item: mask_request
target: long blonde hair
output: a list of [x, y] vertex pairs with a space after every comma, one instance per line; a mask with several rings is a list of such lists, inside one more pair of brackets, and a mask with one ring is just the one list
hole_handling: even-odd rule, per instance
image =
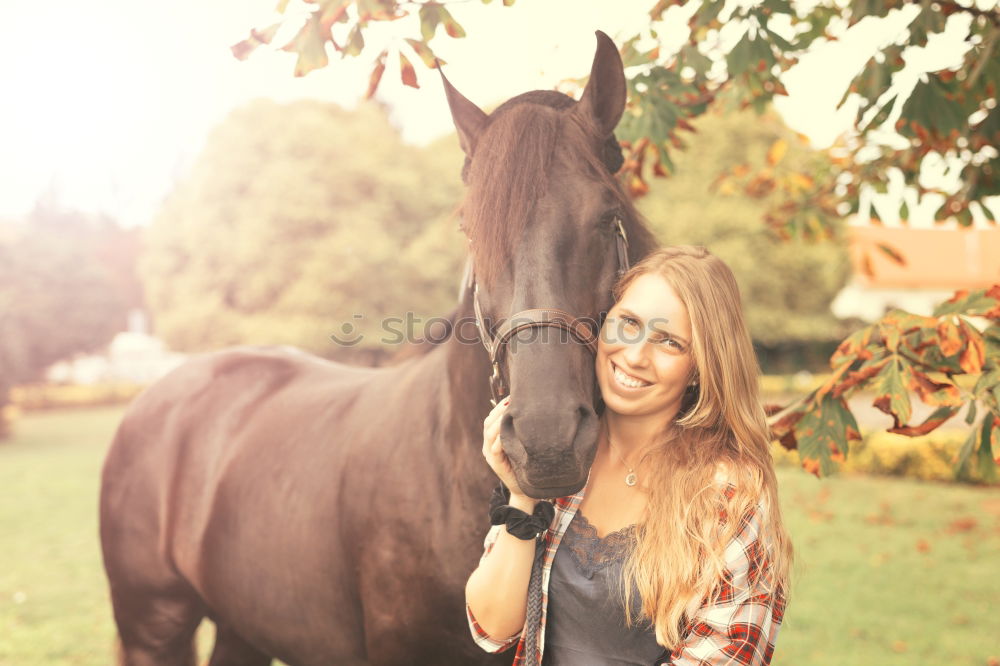
[[673, 650], [698, 604], [718, 594], [725, 566], [724, 549], [754, 512], [759, 511], [760, 540], [767, 558], [754, 584], [754, 594], [784, 595], [788, 587], [793, 548], [782, 522], [766, 421], [759, 394], [759, 369], [743, 314], [738, 286], [729, 266], [702, 247], [676, 246], [657, 250], [622, 276], [614, 290], [616, 301], [639, 275], [654, 274], [664, 278], [687, 308], [692, 330], [692, 352], [697, 382], [686, 394], [676, 419], [665, 425], [656, 445], [647, 452], [641, 463], [649, 480], [646, 512], [639, 525], [637, 543], [624, 565], [622, 595], [631, 622], [633, 588], [640, 594], [642, 615], [653, 623], [658, 643]]

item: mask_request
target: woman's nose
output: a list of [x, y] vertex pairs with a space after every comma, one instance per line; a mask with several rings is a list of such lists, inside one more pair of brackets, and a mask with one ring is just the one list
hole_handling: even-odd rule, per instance
[[646, 360], [646, 339], [639, 339], [628, 343], [623, 350], [623, 355], [631, 367], [644, 367]]

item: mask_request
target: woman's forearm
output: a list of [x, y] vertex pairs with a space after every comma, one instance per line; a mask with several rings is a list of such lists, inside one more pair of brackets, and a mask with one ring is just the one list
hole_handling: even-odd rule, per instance
[[[535, 539], [523, 540], [515, 537], [502, 529], [491, 550], [470, 577], [466, 586], [466, 600], [481, 629], [494, 639], [503, 639], [519, 633], [524, 625], [528, 586], [535, 550]], [[523, 496], [512, 496], [510, 505], [529, 514], [534, 510], [536, 500]]]

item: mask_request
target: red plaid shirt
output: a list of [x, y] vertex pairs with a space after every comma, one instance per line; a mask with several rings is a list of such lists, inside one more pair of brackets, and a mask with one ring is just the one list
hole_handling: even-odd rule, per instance
[[[767, 578], [756, 575], [767, 565], [767, 550], [758, 538], [760, 529], [760, 517], [766, 508], [759, 503], [756, 511], [744, 521], [739, 532], [725, 550], [726, 567], [718, 596], [689, 612], [689, 623], [681, 642], [670, 655], [669, 660], [657, 660], [657, 666], [719, 666], [723, 665], [766, 666], [770, 662], [785, 606], [785, 596], [781, 593], [768, 593], [758, 588]], [[501, 640], [494, 639], [483, 631], [467, 606], [469, 626], [475, 642], [487, 652], [500, 652], [518, 644], [513, 666], [541, 665], [542, 661], [550, 572], [556, 551], [584, 496], [583, 490], [576, 495], [555, 500], [556, 512], [551, 525], [542, 537], [545, 550], [541, 558], [542, 574], [542, 608], [537, 630], [537, 648], [535, 656], [525, 654], [525, 629], [517, 635]], [[483, 557], [487, 556], [504, 525], [492, 527], [486, 536]], [[725, 490], [730, 497], [735, 488], [730, 484]], [[748, 585], [748, 581], [756, 581], [757, 587]]]

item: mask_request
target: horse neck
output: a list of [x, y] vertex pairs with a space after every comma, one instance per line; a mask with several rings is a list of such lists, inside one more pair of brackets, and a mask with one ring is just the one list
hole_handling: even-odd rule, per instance
[[441, 452], [449, 458], [459, 477], [468, 481], [467, 492], [477, 495], [488, 491], [496, 481], [481, 455], [483, 420], [491, 409], [489, 379], [491, 368], [487, 352], [478, 336], [471, 289], [464, 289], [460, 303], [456, 311], [452, 333], [432, 354], [437, 357], [436, 362], [442, 364], [439, 379], [446, 388], [445, 397], [439, 408], [439, 426], [444, 436], [441, 441], [446, 450]]

